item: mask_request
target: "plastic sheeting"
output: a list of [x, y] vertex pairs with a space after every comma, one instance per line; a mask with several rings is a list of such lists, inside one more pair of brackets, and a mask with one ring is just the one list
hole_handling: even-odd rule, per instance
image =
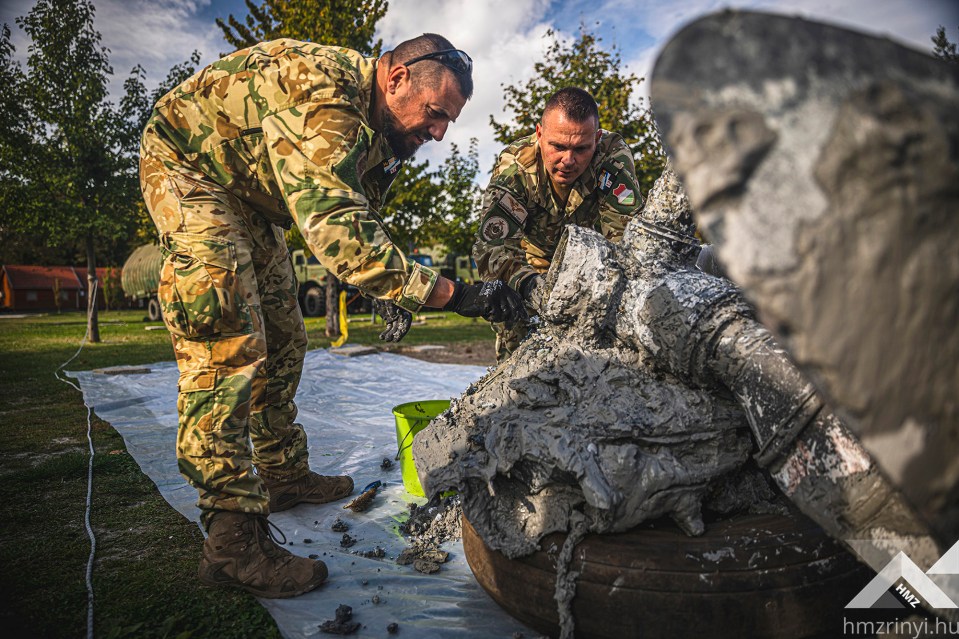
[[[393, 562], [406, 544], [396, 528], [410, 501], [425, 502], [404, 490], [398, 461], [388, 472], [379, 468], [384, 456], [393, 459], [397, 451], [392, 407], [408, 401], [453, 398], [486, 372], [482, 367], [430, 363], [384, 353], [354, 358], [334, 355], [325, 350], [308, 351], [297, 399], [299, 419], [308, 433], [312, 469], [322, 474], [352, 474], [357, 490], [377, 479], [385, 483], [368, 512], [358, 513], [343, 509], [344, 502], [320, 505], [302, 505], [269, 517], [288, 537], [288, 550], [302, 556], [316, 554], [329, 566], [330, 580], [318, 589], [291, 600], [259, 599], [276, 621], [285, 638], [326, 636], [317, 628], [342, 604], [351, 605], [355, 620], [363, 624], [354, 637], [386, 637], [388, 624], [395, 622], [407, 637], [508, 637], [517, 632], [537, 636], [497, 606], [476, 582], [467, 564], [460, 540], [443, 545], [451, 557], [438, 574], [425, 575]], [[81, 383], [85, 402], [121, 434], [131, 455], [177, 511], [200, 524], [195, 492], [178, 473], [175, 459], [177, 370], [173, 361], [141, 367], [150, 371], [117, 375], [116, 369], [70, 373]], [[341, 534], [329, 530], [337, 517], [348, 523], [357, 543], [349, 549], [340, 547]], [[366, 558], [353, 554], [374, 549], [378, 545], [387, 553], [383, 559]], [[376, 594], [380, 603], [371, 603]]]

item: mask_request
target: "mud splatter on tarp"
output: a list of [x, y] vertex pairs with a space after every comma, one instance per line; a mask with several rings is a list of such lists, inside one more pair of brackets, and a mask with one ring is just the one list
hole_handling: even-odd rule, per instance
[[435, 573], [441, 569], [441, 565], [449, 559], [449, 553], [440, 548], [441, 544], [462, 538], [462, 503], [459, 495], [453, 495], [443, 498], [438, 495], [422, 506], [409, 502], [409, 517], [405, 523], [400, 526], [400, 532], [407, 537], [409, 544], [397, 558], [396, 563], [402, 565], [412, 565], [415, 570], [428, 574]]

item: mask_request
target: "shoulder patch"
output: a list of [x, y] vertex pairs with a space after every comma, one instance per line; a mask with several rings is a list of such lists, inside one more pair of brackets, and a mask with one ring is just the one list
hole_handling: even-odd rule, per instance
[[620, 183], [611, 191], [621, 205], [630, 206], [636, 202], [634, 192], [622, 183]]
[[502, 196], [498, 202], [499, 207], [522, 227], [524, 226], [528, 215], [527, 210], [518, 202], [514, 196], [509, 193], [504, 191]]
[[504, 218], [499, 216], [493, 215], [486, 219], [482, 226], [481, 235], [485, 241], [493, 241], [506, 238], [509, 232], [509, 222]]
[[613, 177], [609, 170], [604, 170], [600, 172], [597, 187], [601, 193], [608, 193], [612, 187]]
[[384, 161], [383, 166], [384, 173], [392, 175], [396, 173], [399, 169], [401, 165], [400, 160], [394, 156]]

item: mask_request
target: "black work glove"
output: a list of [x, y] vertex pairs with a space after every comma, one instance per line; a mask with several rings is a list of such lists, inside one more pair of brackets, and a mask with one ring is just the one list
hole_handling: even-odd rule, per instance
[[520, 293], [527, 306], [532, 309], [537, 313], [542, 313], [542, 305], [545, 288], [545, 279], [542, 275], [536, 274], [523, 281], [519, 287]]
[[412, 314], [407, 310], [397, 306], [388, 300], [373, 299], [372, 302], [374, 311], [383, 318], [386, 325], [385, 330], [379, 334], [379, 338], [384, 341], [397, 342], [401, 340], [407, 333], [410, 329], [412, 322]]
[[454, 292], [449, 302], [443, 307], [443, 311], [452, 311], [466, 317], [481, 317], [492, 322], [503, 322], [511, 327], [516, 321], [529, 319], [521, 296], [503, 281], [497, 280], [489, 282], [480, 282], [473, 284], [465, 284], [461, 282], [454, 282]]

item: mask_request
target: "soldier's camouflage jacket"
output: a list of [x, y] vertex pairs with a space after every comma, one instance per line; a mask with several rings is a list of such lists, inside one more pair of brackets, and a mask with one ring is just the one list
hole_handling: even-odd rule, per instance
[[154, 156], [169, 170], [190, 176], [206, 175], [274, 222], [288, 228], [295, 221], [315, 256], [339, 278], [375, 296], [389, 299], [409, 310], [418, 310], [430, 295], [437, 273], [409, 260], [393, 244], [377, 212], [401, 165], [383, 136], [370, 127], [376, 61], [351, 50], [289, 40], [276, 40], [241, 50], [205, 68], [167, 94], [156, 105], [142, 138], [141, 154]]
[[603, 131], [592, 161], [582, 176], [574, 183], [565, 207], [556, 199], [543, 163], [535, 134], [515, 141], [499, 156], [489, 184], [483, 195], [479, 226], [473, 252], [480, 276], [484, 280], [504, 279], [516, 291], [529, 276], [547, 271], [565, 226], [571, 224], [593, 228], [612, 241], [618, 241], [631, 217], [641, 209], [642, 203], [631, 152], [619, 134]]

